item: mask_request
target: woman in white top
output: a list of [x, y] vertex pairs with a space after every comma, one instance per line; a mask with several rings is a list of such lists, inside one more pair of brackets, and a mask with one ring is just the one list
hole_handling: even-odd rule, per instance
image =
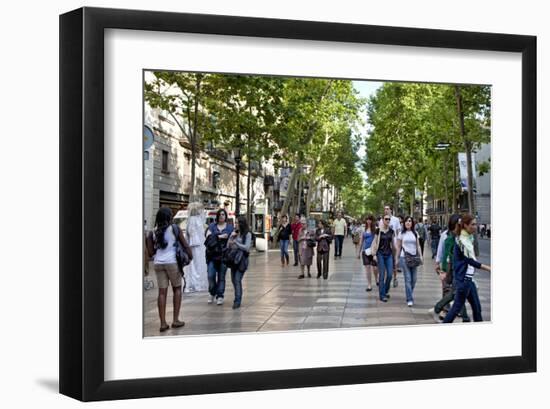
[[177, 263], [176, 254], [176, 243], [177, 239], [190, 255], [187, 243], [182, 232], [172, 222], [172, 209], [165, 207], [161, 207], [156, 214], [155, 225], [154, 231], [149, 234], [147, 240], [147, 248], [150, 257], [153, 257], [159, 292], [157, 301], [159, 316], [161, 324], [160, 328], [160, 332], [164, 332], [170, 328], [166, 321], [166, 310], [168, 286], [171, 284], [173, 291], [173, 315], [172, 328], [179, 328], [184, 326], [184, 321], [179, 321], [179, 314], [181, 305], [182, 293], [181, 289], [182, 285], [182, 276]]
[[193, 258], [189, 265], [184, 268], [186, 283], [185, 292], [199, 292], [208, 290], [208, 282], [207, 269], [204, 240], [205, 220], [202, 204], [196, 202], [190, 204], [188, 208], [189, 216], [186, 227], [186, 232], [185, 236], [193, 254]]
[[414, 221], [410, 215], [404, 218], [403, 229], [399, 234], [397, 238], [397, 252], [402, 270], [404, 275], [405, 283], [405, 288], [407, 304], [411, 308], [414, 302], [413, 295], [414, 290], [417, 279], [417, 266], [412, 267], [407, 265], [405, 252], [413, 256], [418, 256], [420, 260], [420, 263], [423, 263], [419, 239], [415, 230]]

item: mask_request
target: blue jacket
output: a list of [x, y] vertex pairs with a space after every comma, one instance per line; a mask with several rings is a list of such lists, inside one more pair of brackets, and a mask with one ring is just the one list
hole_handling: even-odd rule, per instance
[[455, 241], [453, 253], [453, 280], [456, 281], [463, 282], [465, 278], [468, 265], [478, 269], [481, 268], [481, 263], [475, 260], [464, 255], [463, 250], [459, 247], [462, 247]]

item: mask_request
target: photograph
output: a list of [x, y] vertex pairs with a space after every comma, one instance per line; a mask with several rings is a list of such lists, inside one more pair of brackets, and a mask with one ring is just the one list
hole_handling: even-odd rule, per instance
[[391, 326], [491, 324], [491, 249], [491, 84], [437, 83], [383, 80], [305, 77], [241, 73], [182, 71], [143, 68], [143, 220], [143, 252], [134, 256], [143, 258], [143, 337], [329, 330]]

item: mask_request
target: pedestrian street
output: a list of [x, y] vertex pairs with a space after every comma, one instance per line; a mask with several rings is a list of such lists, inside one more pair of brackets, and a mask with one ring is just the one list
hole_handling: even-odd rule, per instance
[[[374, 279], [372, 292], [366, 292], [367, 282], [361, 260], [356, 257], [355, 248], [350, 238], [345, 238], [342, 259], [334, 260], [334, 249], [332, 245], [328, 279], [317, 278], [315, 259], [311, 269], [312, 278], [298, 279], [300, 268], [292, 266], [293, 255], [290, 251], [290, 267], [281, 267], [279, 249], [262, 252], [252, 251], [249, 262], [249, 268], [243, 277], [243, 296], [241, 308], [232, 310], [234, 292], [229, 269], [226, 276], [225, 303], [221, 305], [207, 304], [208, 292], [184, 293], [179, 319], [185, 321], [185, 326], [160, 333], [157, 303], [158, 288], [153, 267], [149, 278], [154, 281], [154, 288], [144, 291], [144, 336], [175, 336], [253, 332], [310, 330], [379, 326], [424, 325], [438, 325], [427, 311], [441, 298], [441, 283], [434, 270], [434, 262], [427, 242], [424, 255], [424, 265], [419, 267], [416, 287], [414, 291], [414, 304], [411, 308], [406, 305], [403, 273], [398, 273], [398, 287], [390, 287], [390, 300], [386, 303], [380, 301]], [[478, 270], [475, 277], [481, 302], [484, 321], [491, 321], [490, 291], [490, 273]], [[166, 315], [169, 321], [172, 316], [172, 288], [168, 292]], [[453, 325], [477, 325], [473, 323], [464, 324], [458, 316]], [[489, 249], [486, 254], [480, 256], [490, 261]], [[490, 241], [486, 242], [483, 248], [490, 249]], [[470, 314], [470, 305], [466, 303]]]

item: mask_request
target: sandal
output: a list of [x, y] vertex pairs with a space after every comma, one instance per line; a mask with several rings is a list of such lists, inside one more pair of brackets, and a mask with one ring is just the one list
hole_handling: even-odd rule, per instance
[[172, 328], [179, 328], [184, 326], [185, 324], [185, 322], [183, 321], [176, 321], [172, 323]]
[[170, 327], [166, 324], [165, 326], [161, 326], [160, 328], [160, 332], [163, 332], [169, 329]]

